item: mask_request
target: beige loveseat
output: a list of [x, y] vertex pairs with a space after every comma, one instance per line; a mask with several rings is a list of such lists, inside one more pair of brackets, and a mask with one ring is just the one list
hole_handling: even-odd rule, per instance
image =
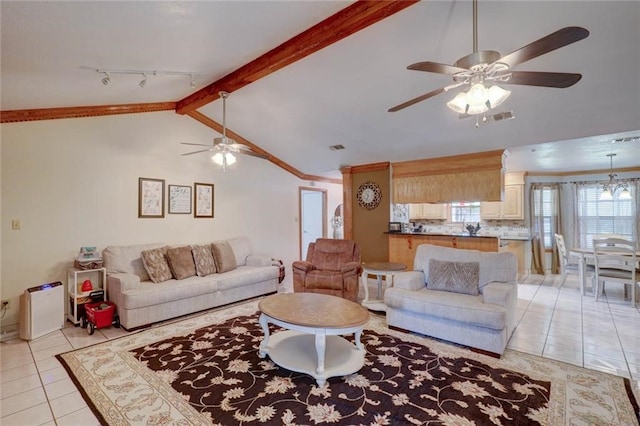
[[[115, 303], [122, 327], [129, 330], [195, 312], [262, 295], [276, 292], [280, 271], [278, 264], [270, 257], [253, 255], [250, 240], [246, 237], [238, 237], [205, 245], [169, 247], [165, 244], [155, 244], [120, 246], [109, 246], [103, 250], [104, 265], [107, 270], [107, 295], [109, 300]], [[151, 276], [148, 268], [151, 263], [161, 263], [159, 270], [152, 270]], [[172, 261], [180, 252], [183, 262]], [[208, 265], [211, 261], [211, 257], [216, 265]], [[193, 263], [189, 264], [189, 252]], [[170, 272], [165, 272], [168, 265]]]
[[430, 245], [420, 245], [417, 249], [413, 270], [395, 275], [393, 286], [385, 291], [384, 299], [387, 306], [387, 321], [388, 325], [502, 355], [516, 324], [517, 286], [517, 262], [514, 253], [493, 253], [449, 248]]

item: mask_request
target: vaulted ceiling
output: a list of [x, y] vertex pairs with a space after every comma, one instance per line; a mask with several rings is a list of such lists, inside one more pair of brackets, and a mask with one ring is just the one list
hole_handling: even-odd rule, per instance
[[[433, 157], [506, 148], [511, 152], [506, 164], [509, 169], [545, 172], [607, 169], [607, 153], [616, 152], [616, 168], [640, 167], [640, 141], [611, 144], [611, 140], [640, 136], [640, 1], [478, 1], [478, 49], [496, 50], [505, 55], [565, 26], [580, 26], [590, 30], [590, 37], [517, 66], [516, 70], [582, 73], [583, 77], [575, 86], [563, 89], [511, 85], [512, 95], [497, 112], [512, 110], [516, 119], [474, 126], [474, 118], [461, 119], [444, 105], [455, 95], [455, 89], [395, 113], [386, 112], [392, 106], [451, 83], [449, 76], [406, 70], [407, 65], [424, 60], [451, 64], [473, 51], [471, 1], [427, 1], [390, 7], [386, 12], [372, 12], [366, 7], [340, 1], [84, 2], [1, 2], [1, 119], [23, 110], [153, 103], [156, 109], [177, 109], [179, 113], [190, 112], [202, 121], [222, 122], [222, 106], [216, 95], [219, 89], [232, 92], [227, 102], [227, 125], [234, 133], [272, 155], [276, 163], [310, 175], [337, 176], [340, 166]], [[146, 88], [139, 88], [140, 75], [111, 75], [111, 84], [104, 86], [97, 69], [194, 71], [196, 87], [192, 89], [188, 76], [149, 76]], [[314, 34], [310, 28], [323, 21], [337, 24]], [[293, 38], [306, 31], [313, 35], [299, 43]], [[345, 145], [344, 151], [329, 150], [335, 144]], [[268, 54], [274, 47], [280, 56]], [[242, 74], [242, 80], [228, 78]], [[211, 138], [220, 136], [212, 129]]]

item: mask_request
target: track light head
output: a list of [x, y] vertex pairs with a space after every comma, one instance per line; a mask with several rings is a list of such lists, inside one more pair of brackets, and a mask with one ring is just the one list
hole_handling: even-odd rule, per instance
[[147, 77], [145, 73], [143, 73], [143, 80], [140, 81], [139, 85], [142, 89], [143, 88], [146, 86], [147, 81]]
[[106, 72], [105, 71], [105, 76], [102, 80], [102, 84], [106, 86], [107, 85], [110, 83], [110, 77], [108, 73]]

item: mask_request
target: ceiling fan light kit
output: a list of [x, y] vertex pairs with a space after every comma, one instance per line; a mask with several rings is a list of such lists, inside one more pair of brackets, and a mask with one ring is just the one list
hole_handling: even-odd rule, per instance
[[446, 104], [452, 110], [462, 115], [479, 115], [497, 107], [507, 100], [511, 93], [495, 83], [560, 88], [570, 87], [581, 79], [581, 74], [548, 72], [512, 71], [513, 67], [547, 53], [586, 38], [590, 34], [587, 29], [579, 27], [565, 27], [502, 57], [499, 52], [493, 50], [477, 51], [477, 0], [473, 0], [473, 53], [465, 56], [452, 65], [426, 61], [409, 65], [406, 69], [448, 75], [454, 80], [452, 84], [417, 97], [389, 109], [388, 112], [395, 112], [450, 90], [463, 86], [468, 86]]
[[244, 154], [264, 159], [269, 158], [261, 153], [253, 151], [251, 147], [238, 143], [233, 139], [226, 137], [226, 103], [229, 93], [221, 90], [218, 94], [223, 101], [223, 112], [222, 137], [214, 138], [213, 145], [208, 144], [190, 143], [181, 142], [185, 145], [189, 145], [204, 146], [209, 148], [181, 154], [184, 156], [207, 152], [215, 152], [211, 157], [212, 162], [222, 167], [223, 171], [226, 171], [227, 167], [232, 165], [237, 162], [236, 154]]

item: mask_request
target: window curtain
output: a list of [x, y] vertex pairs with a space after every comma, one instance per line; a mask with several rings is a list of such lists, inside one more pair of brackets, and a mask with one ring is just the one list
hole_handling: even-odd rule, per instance
[[546, 248], [552, 249], [551, 262], [551, 273], [556, 274], [560, 273], [560, 262], [558, 250], [555, 241], [554, 234], [563, 234], [562, 221], [561, 184], [557, 183], [535, 183], [531, 185], [530, 198], [530, 227], [534, 236], [532, 240], [532, 263], [531, 268], [532, 272], [539, 274], [545, 274], [546, 269], [545, 264], [545, 254]]

